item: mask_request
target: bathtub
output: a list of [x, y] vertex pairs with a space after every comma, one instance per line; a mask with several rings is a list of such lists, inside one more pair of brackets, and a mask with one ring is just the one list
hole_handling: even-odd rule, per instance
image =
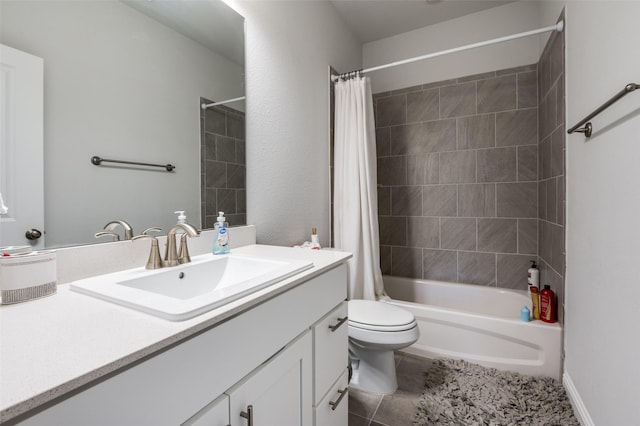
[[503, 289], [491, 287], [385, 276], [383, 282], [390, 299], [384, 301], [412, 312], [419, 326], [420, 336], [417, 342], [403, 351], [407, 353], [429, 358], [455, 358], [502, 370], [516, 371], [525, 374], [561, 378], [562, 329], [558, 323], [550, 324], [539, 321], [526, 322], [520, 321], [520, 311], [525, 304], [531, 308], [531, 302], [526, 291]]

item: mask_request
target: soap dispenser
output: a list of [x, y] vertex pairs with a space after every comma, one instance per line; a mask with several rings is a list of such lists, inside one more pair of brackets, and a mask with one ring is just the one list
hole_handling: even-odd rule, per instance
[[213, 254], [225, 254], [230, 252], [230, 244], [228, 233], [228, 228], [229, 224], [225, 221], [224, 212], [219, 212], [219, 216], [217, 217], [217, 221], [214, 226], [215, 231], [215, 235], [213, 243]]
[[178, 219], [177, 223], [180, 224], [185, 224], [186, 222], [186, 218], [185, 211], [176, 211], [173, 213], [178, 214]]
[[[178, 224], [186, 224], [186, 218], [185, 211], [176, 211], [173, 213], [178, 215], [177, 225]], [[181, 229], [180, 229], [176, 231], [176, 234], [182, 234], [185, 232]]]

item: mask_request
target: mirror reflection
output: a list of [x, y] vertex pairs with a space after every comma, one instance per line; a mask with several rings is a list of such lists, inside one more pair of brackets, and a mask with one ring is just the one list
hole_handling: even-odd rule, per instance
[[[8, 213], [2, 215], [0, 246], [31, 244], [35, 247], [55, 247], [111, 241], [113, 236], [109, 234], [96, 238], [95, 234], [102, 231], [112, 232], [125, 239], [123, 226], [103, 228], [114, 220], [127, 221], [136, 236], [148, 227], [161, 227], [164, 233], [178, 221], [178, 211], [185, 211], [188, 223], [205, 228], [213, 226], [218, 211], [223, 211], [232, 225], [245, 224], [245, 175], [244, 104], [242, 100], [202, 109], [201, 103], [214, 103], [244, 96], [244, 19], [222, 2], [213, 0], [99, 1], [37, 1], [3, 0], [0, 4], [0, 40], [3, 46], [3, 128], [13, 128], [11, 91], [6, 82], [5, 46], [20, 54], [41, 59], [43, 72], [41, 116], [14, 125], [33, 129], [41, 121], [42, 165], [14, 162], [11, 156], [20, 144], [20, 130], [15, 138], [3, 136], [0, 187]], [[14, 233], [10, 228], [27, 209], [21, 203], [32, 194], [18, 185], [40, 175], [44, 183], [43, 234], [40, 240], [26, 240], [25, 234], [37, 221], [21, 224]], [[124, 161], [176, 166], [172, 171], [159, 167], [104, 162], [97, 167], [90, 161], [93, 156]]]

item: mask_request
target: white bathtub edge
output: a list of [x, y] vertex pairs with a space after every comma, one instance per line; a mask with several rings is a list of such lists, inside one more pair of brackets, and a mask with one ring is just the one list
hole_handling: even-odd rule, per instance
[[591, 418], [586, 407], [581, 398], [576, 387], [570, 377], [569, 373], [565, 370], [563, 374], [563, 385], [567, 393], [575, 414], [578, 420], [582, 426], [595, 426], [595, 424]]

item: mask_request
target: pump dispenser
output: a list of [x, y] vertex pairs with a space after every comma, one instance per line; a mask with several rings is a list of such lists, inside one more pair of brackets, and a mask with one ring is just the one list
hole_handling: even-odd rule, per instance
[[[186, 224], [186, 218], [185, 211], [176, 211], [173, 213], [178, 215], [177, 225], [178, 224]], [[185, 232], [181, 229], [180, 229], [176, 231], [176, 234], [182, 234]]]
[[219, 216], [217, 217], [217, 221], [214, 226], [216, 233], [213, 243], [213, 254], [217, 255], [220, 254], [225, 254], [230, 252], [230, 243], [228, 233], [228, 228], [229, 224], [225, 221], [224, 212], [219, 212]]
[[528, 293], [531, 294], [531, 287], [535, 287], [539, 289], [539, 270], [537, 267], [536, 262], [535, 260], [531, 260], [532, 265], [531, 266], [528, 270], [527, 277], [528, 275]]
[[185, 224], [186, 222], [186, 218], [185, 211], [175, 211], [174, 214], [178, 214], [178, 219], [177, 223], [180, 224]]

